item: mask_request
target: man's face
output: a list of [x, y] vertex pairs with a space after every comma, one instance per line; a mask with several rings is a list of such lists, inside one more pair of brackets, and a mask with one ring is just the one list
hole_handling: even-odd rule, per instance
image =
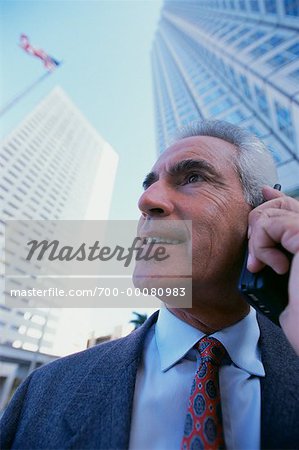
[[[240, 181], [234, 163], [237, 153], [235, 146], [223, 140], [217, 138], [204, 136], [196, 136], [183, 139], [167, 149], [160, 157], [154, 166], [151, 173], [146, 177], [144, 184], [145, 190], [139, 201], [139, 207], [142, 213], [139, 225], [139, 234], [151, 228], [155, 220], [163, 221], [176, 220], [192, 220], [192, 266], [193, 294], [200, 293], [205, 289], [224, 286], [230, 283], [235, 285], [240, 268], [246, 233], [248, 214], [251, 208], [245, 201]], [[173, 244], [171, 250], [178, 258], [178, 262], [180, 256], [178, 243], [178, 251]]]

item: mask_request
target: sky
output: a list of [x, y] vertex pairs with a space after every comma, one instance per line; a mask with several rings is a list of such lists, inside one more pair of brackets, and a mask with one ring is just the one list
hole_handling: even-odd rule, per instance
[[[120, 157], [111, 207], [110, 219], [137, 219], [139, 214], [136, 206], [144, 176], [150, 169], [156, 159], [154, 114], [150, 58], [150, 50], [160, 14], [162, 0], [106, 1], [27, 1], [1, 0], [0, 5], [0, 37], [1, 41], [0, 58], [1, 69], [0, 76], [0, 103], [1, 107], [41, 76], [45, 70], [40, 60], [27, 54], [18, 46], [20, 33], [27, 34], [33, 47], [41, 48], [56, 59], [64, 63], [0, 119], [0, 138], [4, 137], [25, 117], [54, 86], [58, 85], [62, 87], [71, 99], [106, 141], [111, 144]], [[127, 322], [132, 316], [131, 310], [98, 310], [92, 321], [98, 335], [109, 333], [115, 325]]]
[[42, 49], [63, 63], [55, 72], [32, 91], [0, 119], [1, 137], [5, 135], [56, 85], [60, 85], [96, 129], [114, 148], [119, 156], [119, 164], [111, 208], [111, 219], [138, 219], [137, 201], [141, 191], [141, 185], [144, 175], [149, 171], [156, 157], [154, 116], [150, 56], [152, 42], [159, 18], [162, 1], [155, 0], [61, 1], [26, 1], [2, 0], [0, 4], [1, 52], [1, 86], [0, 101], [3, 106], [45, 72], [41, 61], [25, 53], [18, 45], [20, 33], [28, 34], [31, 44]]

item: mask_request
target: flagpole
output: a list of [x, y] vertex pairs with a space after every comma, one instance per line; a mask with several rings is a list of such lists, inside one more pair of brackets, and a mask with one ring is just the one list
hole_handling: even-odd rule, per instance
[[14, 106], [27, 94], [36, 86], [50, 75], [50, 74], [55, 71], [48, 70], [44, 73], [36, 80], [11, 100], [0, 110], [0, 117], [4, 114]]

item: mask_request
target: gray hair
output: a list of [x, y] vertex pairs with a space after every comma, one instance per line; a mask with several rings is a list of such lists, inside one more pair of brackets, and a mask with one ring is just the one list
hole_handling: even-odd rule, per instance
[[272, 155], [263, 142], [257, 137], [244, 129], [230, 123], [219, 120], [204, 120], [192, 122], [177, 131], [173, 140], [174, 143], [184, 138], [195, 136], [207, 136], [219, 138], [236, 146], [238, 150], [238, 155], [235, 161], [235, 168], [239, 176], [243, 188], [245, 200], [251, 205], [255, 207], [263, 202], [262, 187], [265, 185], [274, 185], [278, 179], [275, 164]]

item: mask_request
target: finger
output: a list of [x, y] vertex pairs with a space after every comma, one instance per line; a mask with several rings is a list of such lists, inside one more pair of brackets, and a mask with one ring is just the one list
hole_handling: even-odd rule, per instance
[[[296, 311], [299, 317], [299, 253], [297, 253], [294, 257], [292, 261], [292, 265], [290, 274], [289, 285], [289, 306], [294, 312]], [[298, 325], [299, 321], [297, 324], [297, 328], [299, 326]]]
[[262, 193], [265, 200], [265, 201], [269, 201], [269, 200], [281, 197], [285, 197], [285, 194], [280, 191], [269, 186], [264, 186], [262, 189]]
[[283, 274], [287, 272], [289, 268], [289, 261], [286, 255], [280, 250], [274, 247], [272, 248], [262, 248], [249, 254], [247, 265], [248, 270], [254, 273], [259, 271], [263, 269], [266, 265], [271, 267], [275, 272], [279, 274]]
[[[253, 230], [258, 226], [259, 221], [262, 221], [266, 219], [273, 219], [273, 222], [277, 220], [279, 217], [292, 219], [297, 217], [296, 221], [297, 220], [299, 224], [299, 207], [297, 211], [293, 209], [282, 209], [275, 207], [271, 207], [269, 202], [266, 204], [261, 205], [250, 212], [248, 218], [248, 238], [250, 238]], [[298, 205], [299, 206], [299, 202], [295, 200]]]
[[290, 213], [291, 214], [281, 215], [274, 220], [270, 217], [264, 220], [261, 225], [261, 232], [264, 232], [267, 236], [266, 238], [264, 235], [264, 240], [270, 243], [280, 243], [288, 251], [293, 254], [299, 253], [299, 215]]
[[298, 200], [286, 195], [278, 190], [274, 189], [269, 186], [263, 186], [262, 191], [265, 202], [260, 205], [254, 209], [259, 209], [268, 208], [268, 204], [271, 207], [276, 207], [280, 209], [284, 209], [299, 212], [299, 204]]
[[293, 254], [299, 252], [299, 218], [298, 214], [290, 213], [289, 214], [277, 216], [274, 221], [272, 217], [265, 216], [256, 225], [251, 234], [249, 241], [249, 251], [250, 255], [247, 266], [250, 271], [255, 272], [261, 270], [265, 265], [269, 265], [279, 274], [285, 273], [289, 267], [289, 261], [285, 254], [277, 247], [277, 243], [281, 243], [284, 248], [285, 249]]

